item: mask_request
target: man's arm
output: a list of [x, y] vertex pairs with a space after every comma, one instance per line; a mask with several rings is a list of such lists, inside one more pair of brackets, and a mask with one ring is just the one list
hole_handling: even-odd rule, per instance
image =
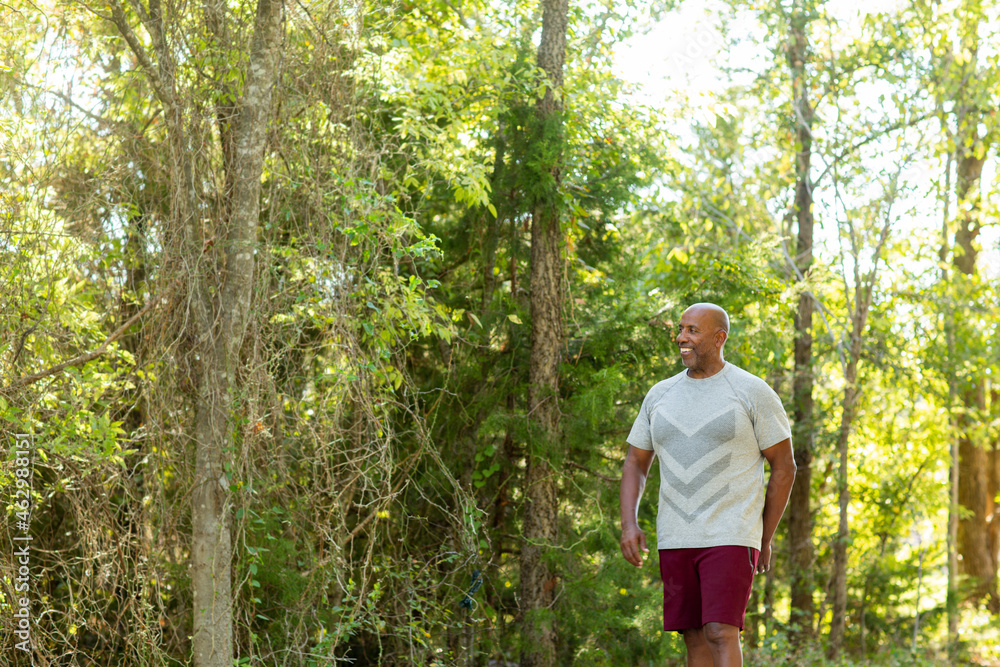
[[786, 439], [762, 451], [770, 467], [770, 475], [767, 486], [763, 515], [763, 533], [757, 571], [761, 573], [769, 571], [771, 562], [771, 541], [788, 501], [795, 477], [796, 467], [791, 440]]
[[648, 553], [645, 534], [637, 525], [638, 504], [654, 457], [654, 451], [641, 449], [630, 445], [623, 468], [620, 492], [620, 505], [622, 533], [620, 542], [622, 553], [628, 562], [638, 567], [642, 565], [642, 552]]

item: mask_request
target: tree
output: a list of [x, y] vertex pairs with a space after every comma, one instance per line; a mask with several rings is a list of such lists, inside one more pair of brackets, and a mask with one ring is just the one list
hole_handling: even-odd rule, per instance
[[797, 471], [788, 507], [788, 541], [791, 572], [790, 621], [797, 632], [807, 637], [812, 635], [814, 608], [812, 573], [814, 562], [812, 539], [812, 468], [815, 426], [814, 422], [812, 336], [814, 297], [805, 286], [813, 261], [813, 207], [815, 182], [811, 172], [813, 133], [815, 113], [809, 99], [811, 84], [809, 69], [811, 62], [809, 25], [815, 18], [815, 9], [811, 3], [796, 3], [787, 20], [789, 24], [786, 57], [790, 75], [793, 119], [795, 130], [795, 192], [793, 208], [797, 233], [793, 271], [798, 280], [803, 283], [798, 299], [798, 307], [794, 317], [794, 362], [792, 391], [793, 439]]
[[[947, 87], [954, 103], [954, 130], [950, 133], [954, 143], [956, 215], [952, 260], [959, 295], [971, 297], [977, 289], [977, 239], [982, 227], [980, 180], [990, 144], [994, 142], [1000, 127], [982, 110], [987, 103], [978, 85], [972, 82], [995, 80], [979, 66], [979, 26], [983, 16], [979, 2], [964, 2], [958, 16], [959, 50], [950, 57]], [[987, 411], [987, 390], [982, 376], [972, 375], [961, 379], [958, 393], [963, 408], [958, 415], [958, 503], [971, 513], [959, 520], [957, 542], [961, 560], [961, 569], [976, 582], [970, 596], [980, 599], [985, 598], [992, 613], [1000, 613], [1000, 593], [997, 588], [998, 534], [992, 520], [995, 514], [997, 492], [996, 453], [978, 427]], [[972, 332], [961, 332], [960, 337], [969, 336]]]
[[521, 667], [554, 665], [556, 639], [553, 618], [549, 613], [555, 601], [558, 581], [545, 559], [545, 553], [558, 539], [558, 485], [551, 461], [554, 445], [559, 442], [559, 373], [563, 343], [562, 306], [562, 237], [559, 200], [560, 162], [563, 150], [561, 94], [568, 22], [568, 0], [544, 0], [543, 5], [542, 34], [536, 61], [546, 78], [533, 123], [541, 188], [535, 195], [531, 213], [531, 272], [530, 277], [531, 351], [529, 365], [528, 411], [530, 439], [526, 457], [524, 532], [521, 557], [521, 610], [524, 622]]
[[[232, 448], [231, 426], [240, 353], [248, 321], [258, 220], [260, 215], [260, 185], [273, 88], [277, 79], [282, 43], [282, 3], [277, 0], [258, 0], [249, 53], [241, 73], [246, 83], [241, 91], [222, 84], [209, 93], [216, 101], [225, 171], [222, 190], [214, 194], [216, 220], [208, 222], [201, 215], [199, 171], [192, 145], [203, 129], [192, 125], [199, 96], [179, 79], [174, 31], [158, 2], [132, 5], [152, 45], [152, 53], [139, 39], [124, 6], [116, 0], [111, 3], [111, 21], [132, 50], [164, 110], [170, 141], [172, 204], [169, 236], [179, 239], [179, 261], [194, 270], [184, 275], [199, 363], [194, 418], [190, 433], [195, 445], [195, 474], [191, 498], [192, 528], [193, 655], [196, 666], [233, 664], [232, 543], [227, 459]], [[216, 39], [225, 38], [228, 18], [222, 7], [210, 4], [204, 7]], [[217, 44], [226, 52], [237, 44]]]
[[[879, 265], [894, 221], [892, 205], [897, 196], [898, 170], [884, 185], [886, 192], [884, 202], [878, 202], [866, 211], [844, 211], [843, 217], [838, 219], [842, 227], [841, 237], [846, 236], [849, 244], [846, 258], [842, 256], [842, 265], [849, 265], [853, 279], [848, 282], [847, 275], [843, 276], [848, 319], [847, 344], [840, 351], [845, 384], [841, 406], [841, 414], [837, 445], [838, 462], [837, 489], [839, 516], [837, 535], [834, 545], [833, 584], [833, 600], [829, 653], [830, 659], [836, 659], [843, 647], [847, 610], [847, 562], [850, 533], [848, 508], [850, 500], [848, 485], [849, 468], [848, 457], [850, 439], [858, 399], [862, 392], [858, 382], [858, 366], [861, 359], [866, 329], [875, 294]], [[863, 223], [873, 226], [873, 230], [860, 229], [855, 217], [861, 217]], [[871, 249], [866, 259], [863, 252], [866, 245]]]

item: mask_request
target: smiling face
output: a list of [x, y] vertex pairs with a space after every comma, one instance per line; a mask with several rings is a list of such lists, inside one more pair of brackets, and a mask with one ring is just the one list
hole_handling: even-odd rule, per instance
[[722, 369], [725, 363], [722, 357], [722, 349], [727, 337], [728, 318], [722, 309], [711, 304], [696, 304], [685, 311], [680, 319], [679, 330], [676, 340], [681, 356], [682, 363], [687, 367], [689, 377], [696, 378], [710, 377]]

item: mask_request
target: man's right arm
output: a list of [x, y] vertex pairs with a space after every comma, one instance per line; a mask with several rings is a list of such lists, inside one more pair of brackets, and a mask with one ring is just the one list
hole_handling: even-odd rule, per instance
[[622, 553], [628, 562], [638, 567], [642, 566], [642, 552], [648, 553], [646, 538], [642, 530], [638, 527], [637, 518], [639, 500], [645, 485], [646, 479], [654, 457], [654, 451], [641, 449], [630, 445], [623, 468], [620, 492], [620, 505], [622, 533], [620, 542]]

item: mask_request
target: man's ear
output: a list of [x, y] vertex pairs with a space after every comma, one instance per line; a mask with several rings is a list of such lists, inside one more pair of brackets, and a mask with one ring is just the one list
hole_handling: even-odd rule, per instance
[[720, 329], [716, 334], [716, 346], [721, 349], [726, 341], [729, 335], [725, 331]]

